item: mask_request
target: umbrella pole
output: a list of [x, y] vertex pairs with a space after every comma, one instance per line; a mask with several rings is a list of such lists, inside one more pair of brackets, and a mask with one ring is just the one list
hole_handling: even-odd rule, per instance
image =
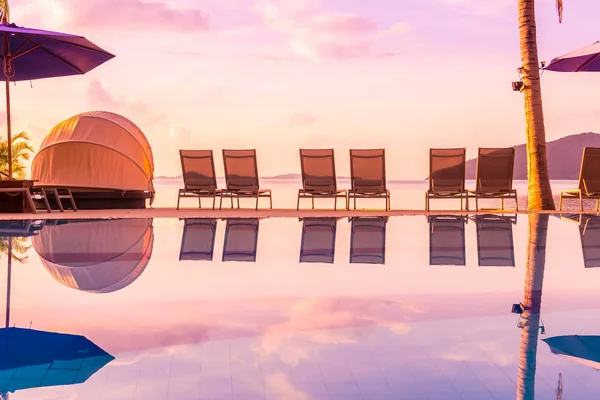
[[12, 179], [12, 169], [13, 165], [12, 152], [12, 143], [11, 124], [10, 101], [10, 80], [6, 73], [5, 76], [5, 80], [6, 102], [7, 129], [7, 139], [8, 161], [8, 176], [11, 181]]
[[8, 328], [10, 323], [10, 303], [11, 285], [12, 263], [12, 237], [8, 237], [8, 261], [7, 266], [8, 264], [7, 273], [7, 288], [6, 311], [6, 316], [5, 327]]

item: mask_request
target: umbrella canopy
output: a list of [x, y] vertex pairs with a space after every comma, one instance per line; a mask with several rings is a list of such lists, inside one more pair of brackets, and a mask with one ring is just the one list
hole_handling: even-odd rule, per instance
[[542, 340], [547, 343], [553, 353], [573, 360], [584, 365], [600, 370], [600, 336], [589, 336], [570, 335], [566, 336], [558, 336]]
[[593, 44], [555, 58], [543, 69], [548, 70], [562, 72], [596, 72], [600, 71], [600, 41]]
[[85, 382], [88, 378], [115, 358], [83, 336], [57, 333], [18, 328], [1, 328], [0, 333], [0, 393], [6, 393], [29, 388], [76, 384]]
[[7, 125], [8, 147], [8, 175], [12, 180], [12, 159], [10, 113], [10, 97], [9, 82], [84, 74], [114, 57], [114, 55], [107, 52], [81, 36], [21, 27], [7, 22], [0, 24], [0, 58], [2, 62], [4, 74], [0, 74], [1, 79], [6, 82]]

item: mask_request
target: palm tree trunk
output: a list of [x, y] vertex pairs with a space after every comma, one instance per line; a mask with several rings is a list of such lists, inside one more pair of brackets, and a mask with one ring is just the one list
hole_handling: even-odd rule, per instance
[[529, 214], [529, 234], [527, 256], [526, 277], [524, 293], [524, 311], [522, 315], [523, 327], [521, 333], [520, 354], [517, 387], [517, 400], [533, 400], [535, 396], [535, 385], [536, 359], [540, 319], [543, 279], [544, 275], [546, 239], [549, 215], [545, 214]]
[[536, 34], [535, 9], [535, 0], [518, 0], [519, 27], [520, 33], [520, 47], [523, 71], [522, 75], [524, 87], [524, 96], [526, 123], [526, 142], [528, 177], [528, 210], [555, 210], [548, 172], [545, 131], [540, 79]]

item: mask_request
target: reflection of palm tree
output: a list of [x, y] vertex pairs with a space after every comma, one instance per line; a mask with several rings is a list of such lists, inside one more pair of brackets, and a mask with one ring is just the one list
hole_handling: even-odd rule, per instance
[[[16, 261], [20, 263], [26, 263], [28, 260], [27, 252], [31, 246], [26, 238], [22, 237], [16, 237], [12, 238], [0, 237], [0, 254], [8, 255], [10, 253], [12, 261]], [[10, 245], [10, 251], [8, 250]]]
[[522, 325], [517, 390], [517, 400], [533, 400], [535, 395], [536, 356], [539, 330], [543, 280], [544, 274], [546, 240], [549, 216], [545, 214], [529, 214], [529, 229], [527, 255], [526, 276], [523, 305], [524, 309], [522, 316]]

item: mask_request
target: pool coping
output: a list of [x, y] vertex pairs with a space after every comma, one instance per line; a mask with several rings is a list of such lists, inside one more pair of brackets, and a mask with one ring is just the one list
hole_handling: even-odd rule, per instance
[[[580, 210], [565, 210], [561, 211], [555, 210], [533, 211], [495, 210], [468, 211], [462, 210], [405, 210], [401, 209], [386, 211], [372, 209], [350, 210], [316, 209], [261, 209], [257, 211], [253, 209], [229, 209], [219, 210], [191, 208], [184, 208], [178, 209], [165, 207], [164, 208], [124, 209], [81, 210], [76, 212], [68, 210], [61, 212], [54, 210], [50, 213], [43, 211], [22, 214], [12, 213], [0, 214], [0, 220], [35, 220], [58, 219], [99, 219], [148, 218], [296, 218], [329, 217], [345, 218], [350, 217], [376, 217], [409, 216], [462, 215], [474, 215], [497, 214], [513, 215], [518, 214], [581, 214]], [[599, 214], [594, 211], [584, 211], [585, 214]]]

